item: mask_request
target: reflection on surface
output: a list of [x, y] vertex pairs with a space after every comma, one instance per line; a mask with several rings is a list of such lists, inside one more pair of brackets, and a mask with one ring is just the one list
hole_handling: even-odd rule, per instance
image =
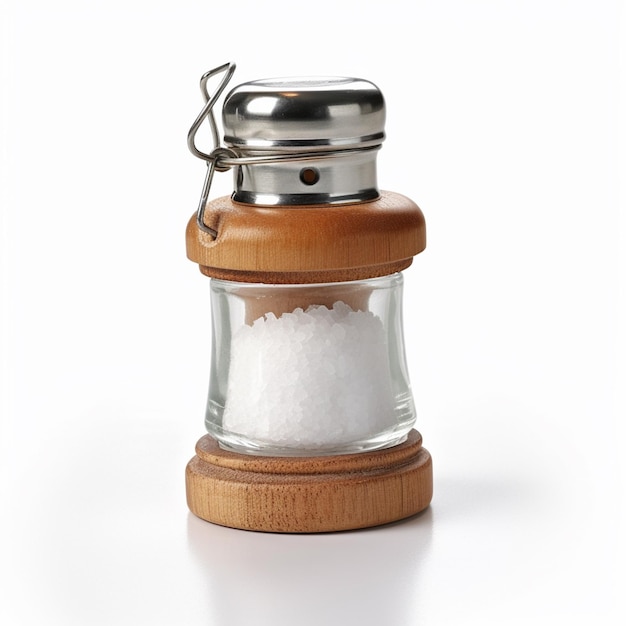
[[430, 509], [406, 521], [377, 528], [339, 533], [296, 535], [259, 533], [229, 529], [205, 522], [189, 513], [188, 526], [189, 545], [207, 581], [207, 592], [212, 625], [263, 624], [304, 626], [311, 624], [403, 624], [416, 613], [415, 605], [419, 604], [420, 566], [428, 556], [431, 541], [433, 513]]

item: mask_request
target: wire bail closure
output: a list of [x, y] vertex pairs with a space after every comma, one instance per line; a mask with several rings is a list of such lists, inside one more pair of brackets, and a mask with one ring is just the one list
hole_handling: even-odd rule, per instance
[[[223, 172], [229, 170], [233, 165], [220, 164], [220, 157], [237, 157], [235, 153], [227, 148], [220, 146], [220, 139], [213, 111], [215, 104], [234, 74], [236, 67], [235, 63], [226, 63], [205, 73], [200, 79], [200, 87], [205, 101], [205, 105], [189, 130], [187, 139], [188, 147], [193, 155], [205, 161], [207, 165], [207, 170], [197, 211], [197, 224], [200, 229], [213, 237], [217, 237], [217, 231], [205, 225], [204, 220], [204, 213], [215, 170]], [[213, 141], [213, 151], [209, 154], [200, 151], [195, 144], [195, 139], [198, 129], [208, 117]], [[207, 83], [209, 79], [222, 72], [226, 72], [214, 95], [210, 96], [207, 90]]]

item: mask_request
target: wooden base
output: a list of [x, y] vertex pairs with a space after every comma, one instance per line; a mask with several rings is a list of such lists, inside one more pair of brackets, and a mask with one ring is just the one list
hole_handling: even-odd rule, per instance
[[187, 499], [190, 510], [198, 517], [217, 524], [240, 529], [271, 532], [302, 533], [338, 531], [375, 526], [407, 518], [425, 509], [431, 501], [433, 488], [431, 455], [422, 446], [422, 436], [413, 429], [404, 443], [388, 449], [349, 455], [316, 457], [267, 457], [238, 454], [221, 449], [213, 438], [207, 434], [198, 441], [195, 456], [188, 464], [186, 472]]

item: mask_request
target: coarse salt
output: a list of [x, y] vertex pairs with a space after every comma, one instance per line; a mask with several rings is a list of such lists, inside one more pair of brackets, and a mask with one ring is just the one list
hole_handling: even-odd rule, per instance
[[239, 329], [232, 337], [230, 372], [222, 425], [225, 429], [250, 439], [280, 447], [303, 449], [326, 449], [369, 438], [394, 426], [396, 422], [387, 343], [382, 321], [371, 312], [355, 311], [339, 300], [330, 309], [322, 305], [313, 305], [304, 310], [300, 308], [277, 317], [270, 313]]

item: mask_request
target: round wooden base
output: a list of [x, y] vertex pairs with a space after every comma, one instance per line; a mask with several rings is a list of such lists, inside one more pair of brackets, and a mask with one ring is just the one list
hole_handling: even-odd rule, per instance
[[239, 454], [221, 449], [213, 438], [207, 434], [198, 441], [195, 456], [188, 464], [186, 472], [187, 499], [190, 510], [198, 517], [217, 524], [240, 529], [271, 532], [302, 533], [338, 531], [376, 526], [406, 518], [424, 510], [431, 502], [433, 488], [431, 455], [422, 446], [422, 436], [413, 429], [404, 443], [388, 449], [349, 455], [314, 457], [268, 457]]

